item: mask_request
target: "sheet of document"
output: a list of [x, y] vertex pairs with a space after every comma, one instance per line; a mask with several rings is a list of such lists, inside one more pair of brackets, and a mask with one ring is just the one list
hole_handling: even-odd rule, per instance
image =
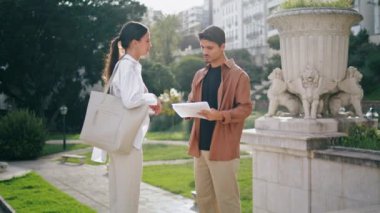
[[172, 106], [175, 111], [179, 116], [183, 118], [190, 117], [204, 118], [204, 117], [198, 114], [201, 110], [210, 110], [209, 104], [206, 102], [193, 102], [191, 103], [178, 103], [172, 104]]

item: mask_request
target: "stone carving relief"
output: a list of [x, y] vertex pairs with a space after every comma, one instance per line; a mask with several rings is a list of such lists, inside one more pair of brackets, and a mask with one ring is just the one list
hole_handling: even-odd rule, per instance
[[290, 116], [298, 116], [300, 112], [300, 103], [297, 97], [287, 91], [287, 87], [285, 82], [283, 76], [282, 70], [279, 68], [275, 68], [272, 72], [268, 77], [268, 78], [271, 82], [271, 86], [269, 88], [267, 93], [269, 101], [269, 104], [268, 113], [265, 115], [270, 117], [275, 115], [277, 110], [278, 106], [283, 106], [287, 108], [289, 112]]
[[319, 75], [319, 72], [315, 68], [308, 64], [305, 69], [298, 78], [293, 81], [289, 82], [288, 86], [291, 91], [299, 95], [301, 99], [304, 112], [304, 118], [310, 118], [315, 119], [322, 110], [323, 102], [320, 96], [327, 93], [335, 89], [337, 83], [326, 79]]
[[347, 68], [348, 58], [348, 51], [350, 30], [351, 26], [361, 21], [363, 17], [354, 10], [338, 10], [330, 8], [305, 8], [297, 10], [284, 10], [273, 14], [268, 17], [268, 23], [275, 28], [278, 29], [281, 46], [280, 50], [283, 81], [275, 81], [281, 82], [283, 86], [276, 86], [277, 83], [273, 82], [273, 87], [270, 95], [269, 102], [268, 115], [275, 115], [279, 102], [279, 94], [285, 94], [296, 95], [299, 100], [301, 112], [303, 109], [304, 118], [309, 119], [315, 119], [319, 117], [334, 116], [338, 114], [339, 110], [346, 106], [352, 105], [355, 110], [356, 115], [362, 117], [360, 102], [363, 96], [363, 92], [359, 84], [361, 74], [355, 68], [351, 67]]
[[[345, 78], [341, 81], [337, 82], [323, 78], [315, 68], [308, 63], [299, 77], [292, 81], [285, 83], [283, 76], [283, 71], [279, 68], [274, 69], [268, 77], [272, 83], [268, 91], [269, 106], [267, 116], [272, 116], [276, 115], [277, 108], [281, 105], [286, 107], [288, 109], [291, 116], [298, 116], [301, 112], [301, 104], [305, 118], [310, 119], [308, 118], [314, 119], [318, 117], [322, 117], [321, 112], [329, 110], [331, 116], [336, 117], [342, 107], [353, 106], [356, 115], [363, 118], [363, 114], [361, 108], [361, 101], [363, 97], [363, 90], [359, 83], [363, 77], [356, 67], [349, 67], [346, 72]], [[327, 104], [323, 104], [325, 100]]]
[[352, 105], [355, 111], [355, 114], [359, 117], [363, 117], [361, 105], [361, 101], [363, 97], [363, 90], [359, 83], [362, 79], [362, 75], [357, 68], [350, 66], [347, 70], [345, 79], [338, 83], [338, 87], [339, 91], [337, 94], [332, 95], [329, 102], [329, 106], [330, 112], [333, 117], [337, 116], [340, 108], [345, 107]]

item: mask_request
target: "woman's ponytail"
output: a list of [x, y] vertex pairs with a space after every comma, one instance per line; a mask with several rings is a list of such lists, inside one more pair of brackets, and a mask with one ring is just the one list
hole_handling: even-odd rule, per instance
[[105, 84], [107, 83], [112, 74], [114, 68], [116, 64], [119, 59], [118, 43], [120, 40], [119, 36], [111, 40], [109, 52], [106, 58], [105, 62], [105, 66], [103, 72], [102, 78]]
[[148, 28], [144, 25], [140, 23], [132, 21], [131, 21], [123, 25], [123, 26], [118, 36], [113, 39], [110, 44], [110, 49], [105, 61], [105, 65], [102, 76], [104, 83], [107, 83], [120, 56], [118, 46], [118, 42], [120, 42], [121, 47], [127, 50], [130, 44], [133, 40], [137, 40], [138, 41], [148, 32]]

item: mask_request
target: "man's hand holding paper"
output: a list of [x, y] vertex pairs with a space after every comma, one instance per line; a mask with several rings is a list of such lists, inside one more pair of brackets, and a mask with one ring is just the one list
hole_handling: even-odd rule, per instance
[[201, 110], [201, 112], [197, 113], [206, 119], [210, 121], [214, 121], [223, 120], [223, 116], [221, 112], [215, 109], [211, 108], [211, 110]]
[[178, 103], [172, 104], [173, 109], [174, 109], [179, 116], [183, 118], [193, 118], [193, 117], [197, 118], [201, 118], [206, 119], [206, 118], [202, 112], [206, 111], [210, 111], [210, 108], [208, 103], [206, 102], [192, 102], [190, 103]]

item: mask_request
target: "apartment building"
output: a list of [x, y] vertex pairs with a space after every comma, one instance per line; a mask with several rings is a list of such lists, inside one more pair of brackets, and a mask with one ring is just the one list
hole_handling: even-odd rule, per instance
[[[206, 26], [212, 24], [221, 27], [226, 32], [226, 50], [246, 48], [252, 55], [257, 64], [263, 65], [272, 52], [268, 46], [267, 39], [278, 34], [277, 30], [269, 26], [266, 21], [267, 17], [271, 14], [279, 10], [280, 6], [285, 0], [204, 0], [204, 6], [192, 8], [187, 11], [183, 11], [179, 16], [183, 18], [182, 25], [182, 32], [186, 35], [196, 32], [198, 32]], [[364, 18], [362, 22], [352, 28], [354, 33], [365, 27], [370, 35], [370, 41], [376, 43], [380, 43], [380, 0], [354, 0], [354, 8], [362, 14]]]
[[354, 31], [357, 31], [361, 29], [365, 28], [370, 36], [370, 41], [374, 43], [380, 44], [380, 0], [355, 0], [354, 5], [354, 9], [358, 10], [357, 11], [363, 15], [363, 20], [359, 25], [354, 28]]
[[268, 47], [266, 40], [267, 36], [266, 17], [268, 12], [266, 6], [265, 0], [243, 0], [243, 37], [244, 47], [248, 49], [257, 64], [264, 64], [266, 58]]
[[188, 35], [197, 33], [202, 29], [204, 20], [204, 11], [203, 7], [199, 6], [197, 7], [193, 7], [187, 10], [183, 11], [178, 14], [178, 16], [181, 22], [181, 28], [180, 30], [183, 35]]
[[142, 18], [142, 23], [143, 23], [148, 26], [151, 26], [157, 21], [164, 17], [162, 11], [154, 10], [152, 8], [148, 8], [146, 12]]
[[243, 0], [212, 0], [212, 17], [213, 25], [220, 27], [225, 31], [226, 37], [226, 49], [240, 49], [244, 47], [243, 38]]
[[[268, 56], [271, 52], [267, 43], [267, 39], [278, 34], [277, 30], [269, 26], [266, 21], [267, 17], [278, 10], [280, 6], [285, 0], [207, 0], [211, 2], [213, 24], [222, 28], [225, 30], [227, 39], [227, 49], [232, 49], [247, 48], [258, 64], [263, 64]], [[352, 29], [356, 32], [363, 28], [367, 29], [370, 36], [370, 41], [376, 43], [380, 43], [380, 0], [354, 0], [354, 8], [363, 15], [364, 20]]]

